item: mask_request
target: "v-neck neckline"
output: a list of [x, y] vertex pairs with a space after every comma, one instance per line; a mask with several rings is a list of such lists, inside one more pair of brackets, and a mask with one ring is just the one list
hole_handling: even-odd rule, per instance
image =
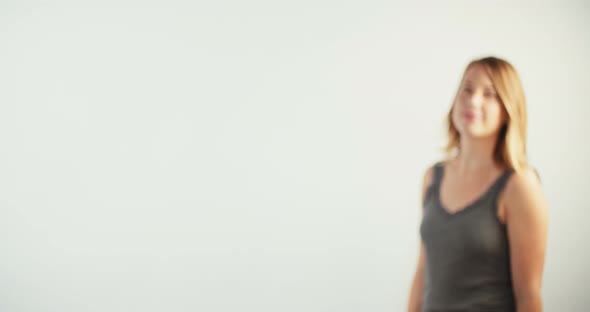
[[511, 169], [507, 169], [503, 170], [501, 174], [496, 178], [493, 181], [481, 194], [469, 203], [460, 209], [453, 212], [452, 213], [442, 201], [441, 198], [442, 179], [443, 180], [445, 168], [444, 163], [440, 163], [440, 171], [436, 197], [438, 204], [445, 214], [449, 216], [456, 216], [461, 214], [469, 210], [481, 202], [486, 199], [491, 192], [500, 181]]

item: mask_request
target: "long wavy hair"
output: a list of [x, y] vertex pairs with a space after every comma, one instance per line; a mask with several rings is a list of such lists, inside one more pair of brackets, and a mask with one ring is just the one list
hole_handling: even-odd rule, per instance
[[[493, 153], [494, 161], [500, 166], [513, 169], [518, 173], [528, 166], [528, 162], [526, 146], [527, 124], [527, 114], [526, 101], [521, 81], [517, 72], [513, 66], [508, 62], [502, 59], [491, 56], [471, 61], [466, 67], [463, 74], [462, 82], [466, 74], [472, 66], [480, 64], [484, 68], [491, 80], [494, 87], [505, 110], [507, 117], [506, 122], [501, 126]], [[447, 137], [447, 141], [446, 145], [443, 149], [448, 160], [459, 151], [461, 137], [452, 120], [452, 114], [460, 88], [459, 86], [446, 119]]]

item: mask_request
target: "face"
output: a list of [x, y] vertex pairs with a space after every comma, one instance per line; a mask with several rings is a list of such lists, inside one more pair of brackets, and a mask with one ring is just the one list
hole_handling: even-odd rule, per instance
[[462, 136], [466, 136], [474, 138], [482, 138], [496, 135], [507, 118], [504, 108], [492, 84], [491, 80], [481, 65], [477, 64], [471, 67], [465, 75], [460, 87], [454, 106], [452, 117], [453, 122], [456, 128]]

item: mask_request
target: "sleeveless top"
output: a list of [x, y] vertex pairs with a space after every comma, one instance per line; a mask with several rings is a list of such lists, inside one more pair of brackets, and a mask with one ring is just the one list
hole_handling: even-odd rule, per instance
[[423, 204], [424, 213], [420, 227], [420, 234], [425, 249], [424, 286], [420, 312], [473, 312], [512, 312], [516, 310], [511, 276], [509, 246], [506, 227], [497, 217], [497, 199], [514, 169], [507, 169], [489, 186], [487, 190], [463, 209], [451, 214], [444, 209], [440, 199], [440, 183], [444, 172], [442, 162], [437, 162], [434, 167], [433, 181], [426, 191]]

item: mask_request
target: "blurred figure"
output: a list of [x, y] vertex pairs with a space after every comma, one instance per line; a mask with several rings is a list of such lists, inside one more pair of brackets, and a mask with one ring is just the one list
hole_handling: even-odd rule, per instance
[[512, 65], [506, 61], [495, 57], [487, 57], [470, 62], [465, 70], [458, 90], [447, 117], [448, 135], [445, 158], [429, 166], [424, 172], [422, 190], [422, 218], [420, 228], [421, 243], [418, 263], [411, 289], [408, 307], [409, 312], [447, 312], [502, 311], [535, 312], [542, 311], [541, 286], [546, 248], [548, 216], [541, 183], [537, 170], [528, 165], [526, 150], [527, 110], [524, 93], [518, 74]]

